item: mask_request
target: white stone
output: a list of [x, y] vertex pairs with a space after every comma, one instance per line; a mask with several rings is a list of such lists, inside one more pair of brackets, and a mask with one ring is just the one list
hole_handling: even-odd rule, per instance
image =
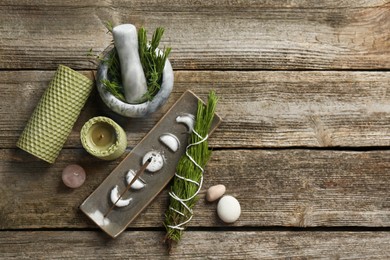
[[[135, 180], [135, 181], [131, 186], [132, 189], [139, 190], [145, 187], [145, 183], [139, 178]], [[129, 185], [135, 176], [136, 175], [134, 171], [133, 170], [129, 170], [126, 176], [126, 181]]]
[[225, 195], [219, 200], [217, 208], [217, 212], [220, 219], [226, 223], [232, 223], [236, 221], [237, 221], [240, 216], [241, 212], [241, 209], [240, 204], [237, 199], [232, 196], [228, 195]]
[[125, 199], [119, 199], [119, 194], [118, 185], [116, 185], [111, 191], [111, 196], [110, 194], [111, 202], [114, 204], [118, 207], [124, 207], [129, 205], [132, 199], [133, 198]]
[[187, 126], [188, 130], [189, 133], [193, 131], [194, 127], [195, 119], [194, 115], [190, 114], [187, 114], [176, 117], [176, 121], [177, 123], [181, 123]]
[[179, 148], [180, 144], [180, 142], [176, 136], [170, 133], [168, 133], [160, 136], [160, 141], [169, 148], [172, 152], [176, 152]]
[[122, 24], [114, 27], [112, 33], [113, 33], [114, 43], [116, 49], [118, 53], [120, 63], [122, 79], [122, 83], [126, 100], [129, 103], [137, 103], [141, 100], [143, 96], [147, 91], [147, 85], [145, 76], [140, 59], [139, 55], [138, 46], [138, 37], [137, 30], [135, 26], [131, 24]]
[[96, 210], [96, 211], [89, 215], [94, 222], [100, 226], [110, 225], [110, 221], [109, 219], [104, 217], [103, 213], [98, 210]]
[[224, 194], [226, 190], [226, 188], [224, 185], [220, 184], [219, 185], [211, 186], [207, 191], [206, 196], [206, 200], [210, 202], [212, 202], [222, 197]]
[[146, 153], [144, 157], [143, 158], [143, 162], [141, 163], [145, 164], [148, 159], [151, 158], [152, 158], [152, 160], [147, 167], [146, 170], [150, 172], [156, 172], [160, 170], [163, 167], [164, 163], [164, 159], [160, 152], [156, 151], [151, 151], [147, 153]]

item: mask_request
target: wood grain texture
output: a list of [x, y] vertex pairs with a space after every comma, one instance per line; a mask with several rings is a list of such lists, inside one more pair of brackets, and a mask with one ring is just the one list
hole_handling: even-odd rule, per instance
[[[50, 0], [0, 0], [0, 259], [97, 259], [329, 259], [390, 259], [390, 129], [390, 39], [390, 2], [386, 0], [333, 0], [319, 1], [297, 0], [216, 0], [204, 1], [182, 0]], [[169, 257], [162, 242], [165, 234], [162, 223], [169, 199], [166, 188], [122, 235], [113, 240], [107, 236], [77, 208], [82, 202], [122, 160], [104, 162], [92, 157], [80, 146], [79, 133], [83, 124], [93, 116], [108, 115], [125, 128], [128, 138], [128, 151], [137, 144], [187, 88], [205, 99], [210, 89], [215, 89], [220, 98], [217, 111], [225, 120], [209, 141], [215, 150], [206, 170], [204, 183], [193, 219], [180, 244], [175, 246]], [[117, 116], [103, 106], [95, 90], [92, 94], [74, 127], [56, 163], [50, 165], [14, 147], [18, 137], [60, 63], [69, 66], [92, 78], [97, 66], [96, 59], [86, 54], [99, 55], [113, 39], [104, 26], [107, 21], [145, 26], [150, 32], [160, 25], [166, 29], [162, 44], [173, 48], [170, 58], [175, 72], [175, 86], [167, 105], [147, 119], [130, 119]], [[228, 193], [239, 199], [243, 213], [236, 223], [227, 226], [219, 220], [216, 212], [217, 204], [204, 201], [207, 188], [216, 184], [225, 184]], [[65, 187], [61, 180], [61, 172], [68, 164], [81, 164], [87, 170], [87, 181], [82, 187], [72, 190]]]
[[[389, 194], [390, 166], [390, 151], [354, 152], [306, 150], [231, 150], [215, 151], [206, 169], [204, 184], [200, 194], [200, 199], [194, 210], [195, 214], [189, 226], [198, 227], [221, 227], [225, 226], [216, 215], [216, 203], [205, 203], [205, 194], [208, 187], [222, 183], [227, 187], [227, 193], [236, 196], [242, 205], [242, 216], [233, 226], [282, 226], [305, 227], [328, 226], [363, 226], [378, 227], [390, 225], [390, 198]], [[95, 189], [120, 161], [112, 162], [98, 161], [81, 149], [69, 149], [63, 150], [56, 165], [49, 165], [19, 150], [11, 150], [1, 149], [0, 154], [0, 229], [41, 228], [74, 228], [97, 227], [82, 214], [78, 207], [87, 196]], [[167, 207], [168, 195], [165, 189], [146, 210], [132, 223], [130, 227], [162, 227], [163, 216]], [[61, 172], [65, 166], [72, 163], [79, 163], [87, 170], [87, 182], [81, 187], [74, 190], [65, 187], [61, 180]]]
[[136, 1], [124, 0], [115, 2], [106, 0], [90, 1], [56, 1], [44, 2], [35, 0], [11, 1], [7, 0], [0, 3], [0, 24], [7, 24], [0, 28], [0, 69], [54, 69], [61, 63], [76, 69], [92, 69], [96, 68], [86, 55], [91, 48], [96, 54], [101, 52], [110, 42], [112, 38], [106, 31], [104, 23], [112, 20], [115, 24], [132, 23], [138, 27], [142, 25], [151, 30], [159, 26], [166, 27], [166, 32], [162, 44], [171, 46], [173, 50], [171, 57], [174, 69], [192, 70], [271, 69], [390, 69], [390, 43], [388, 33], [390, 25], [390, 4], [386, 1], [322, 1], [318, 4], [307, 1], [210, 1], [206, 3], [194, 1]]
[[168, 256], [165, 245], [161, 242], [164, 237], [164, 232], [146, 232], [136, 231], [124, 232], [118, 239], [110, 240], [95, 232], [80, 232], [74, 231], [64, 232], [58, 231], [56, 232], [0, 232], [0, 257], [5, 259], [78, 258], [82, 255], [82, 259], [134, 259], [254, 259], [333, 259], [388, 259], [390, 255], [390, 232], [384, 232], [274, 232], [270, 231], [264, 232], [187, 232], [180, 244], [175, 246]]
[[[175, 86], [169, 101], [162, 109], [146, 119], [130, 119], [117, 116], [105, 109], [96, 91], [91, 96], [64, 147], [81, 147], [79, 133], [83, 124], [92, 116], [103, 115], [111, 117], [124, 127], [127, 133], [129, 147], [135, 146], [173, 104], [185, 90], [190, 89], [205, 100], [210, 89], [215, 89], [220, 99], [216, 111], [223, 119], [223, 123], [212, 136], [210, 143], [212, 147], [226, 148], [293, 147], [297, 146], [318, 147], [326, 147], [343, 146], [347, 147], [382, 146], [390, 146], [390, 72], [278, 72], [268, 71], [246, 72], [232, 71], [228, 72], [210, 71], [177, 71], [175, 75]], [[34, 108], [37, 105], [55, 71], [1, 71], [0, 76], [0, 95], [3, 99], [0, 103], [0, 148], [13, 148]], [[85, 75], [92, 77], [92, 72], [83, 71]]]

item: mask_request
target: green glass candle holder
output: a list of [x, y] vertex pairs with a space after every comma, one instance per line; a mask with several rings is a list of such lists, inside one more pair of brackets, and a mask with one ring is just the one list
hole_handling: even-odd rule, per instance
[[127, 146], [127, 139], [125, 131], [116, 123], [112, 119], [105, 117], [94, 117], [84, 124], [81, 130], [80, 138], [83, 146], [87, 152], [96, 157], [105, 160], [114, 160], [121, 156], [124, 153]]
[[23, 131], [17, 143], [18, 147], [43, 160], [50, 163], [54, 163], [69, 135], [81, 111], [93, 88], [93, 81], [81, 74], [65, 66], [60, 65], [48, 87], [34, 111]]

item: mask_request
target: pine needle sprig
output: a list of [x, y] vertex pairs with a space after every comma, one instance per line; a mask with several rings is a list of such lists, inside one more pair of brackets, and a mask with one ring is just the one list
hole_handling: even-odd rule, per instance
[[102, 82], [105, 86], [115, 97], [124, 102], [126, 102], [125, 96], [123, 95], [122, 86], [117, 83], [118, 82], [106, 80], [102, 80]]
[[114, 27], [114, 23], [111, 21], [106, 21], [104, 24], [106, 28], [108, 31], [108, 33], [112, 33]]
[[162, 82], [162, 75], [166, 60], [168, 56], [171, 51], [171, 48], [165, 48], [162, 50], [157, 50], [164, 32], [164, 28], [158, 27], [153, 34], [152, 39], [148, 45], [147, 40], [147, 33], [145, 28], [141, 27], [138, 31], [138, 35], [139, 53], [140, 59], [147, 81], [147, 86], [148, 90], [143, 99], [146, 100], [152, 100], [159, 90]]
[[107, 80], [103, 80], [101, 81], [108, 91], [112, 93], [115, 97], [124, 102], [126, 102], [124, 94], [124, 91], [123, 86], [121, 82], [121, 72], [119, 58], [118, 54], [115, 48], [115, 46], [107, 55], [107, 59], [102, 61], [107, 64], [108, 72], [108, 78]]
[[[174, 198], [170, 197], [170, 204], [168, 210], [166, 211], [164, 224], [167, 232], [166, 237], [166, 241], [170, 249], [173, 242], [178, 242], [181, 238], [184, 230], [177, 229], [172, 227], [184, 222], [191, 217], [192, 214], [177, 200]], [[208, 102], [205, 106], [200, 100], [198, 104], [195, 126], [194, 130], [203, 137], [207, 136], [213, 120], [218, 99], [214, 91], [209, 93]], [[184, 154], [179, 161], [176, 169], [176, 173], [181, 176], [199, 183], [202, 177], [202, 171]], [[175, 194], [180, 198], [183, 199], [189, 198], [195, 194], [199, 187], [195, 184], [177, 177], [174, 177], [173, 183], [171, 187], [171, 192]], [[188, 152], [191, 157], [204, 169], [204, 168], [211, 156], [211, 151], [208, 147], [208, 140], [194, 146], [189, 147]], [[185, 203], [191, 210], [199, 198], [197, 196]], [[195, 133], [192, 133], [189, 139], [189, 143], [195, 143], [201, 140]], [[184, 213], [180, 215], [178, 212]]]

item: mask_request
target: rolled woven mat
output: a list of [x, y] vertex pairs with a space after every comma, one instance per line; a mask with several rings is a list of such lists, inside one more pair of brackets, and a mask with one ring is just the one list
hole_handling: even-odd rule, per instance
[[59, 65], [55, 75], [34, 111], [23, 131], [17, 143], [18, 147], [43, 160], [50, 163], [54, 163], [69, 135], [86, 101], [90, 94], [93, 87], [93, 81], [81, 74], [63, 65]]

